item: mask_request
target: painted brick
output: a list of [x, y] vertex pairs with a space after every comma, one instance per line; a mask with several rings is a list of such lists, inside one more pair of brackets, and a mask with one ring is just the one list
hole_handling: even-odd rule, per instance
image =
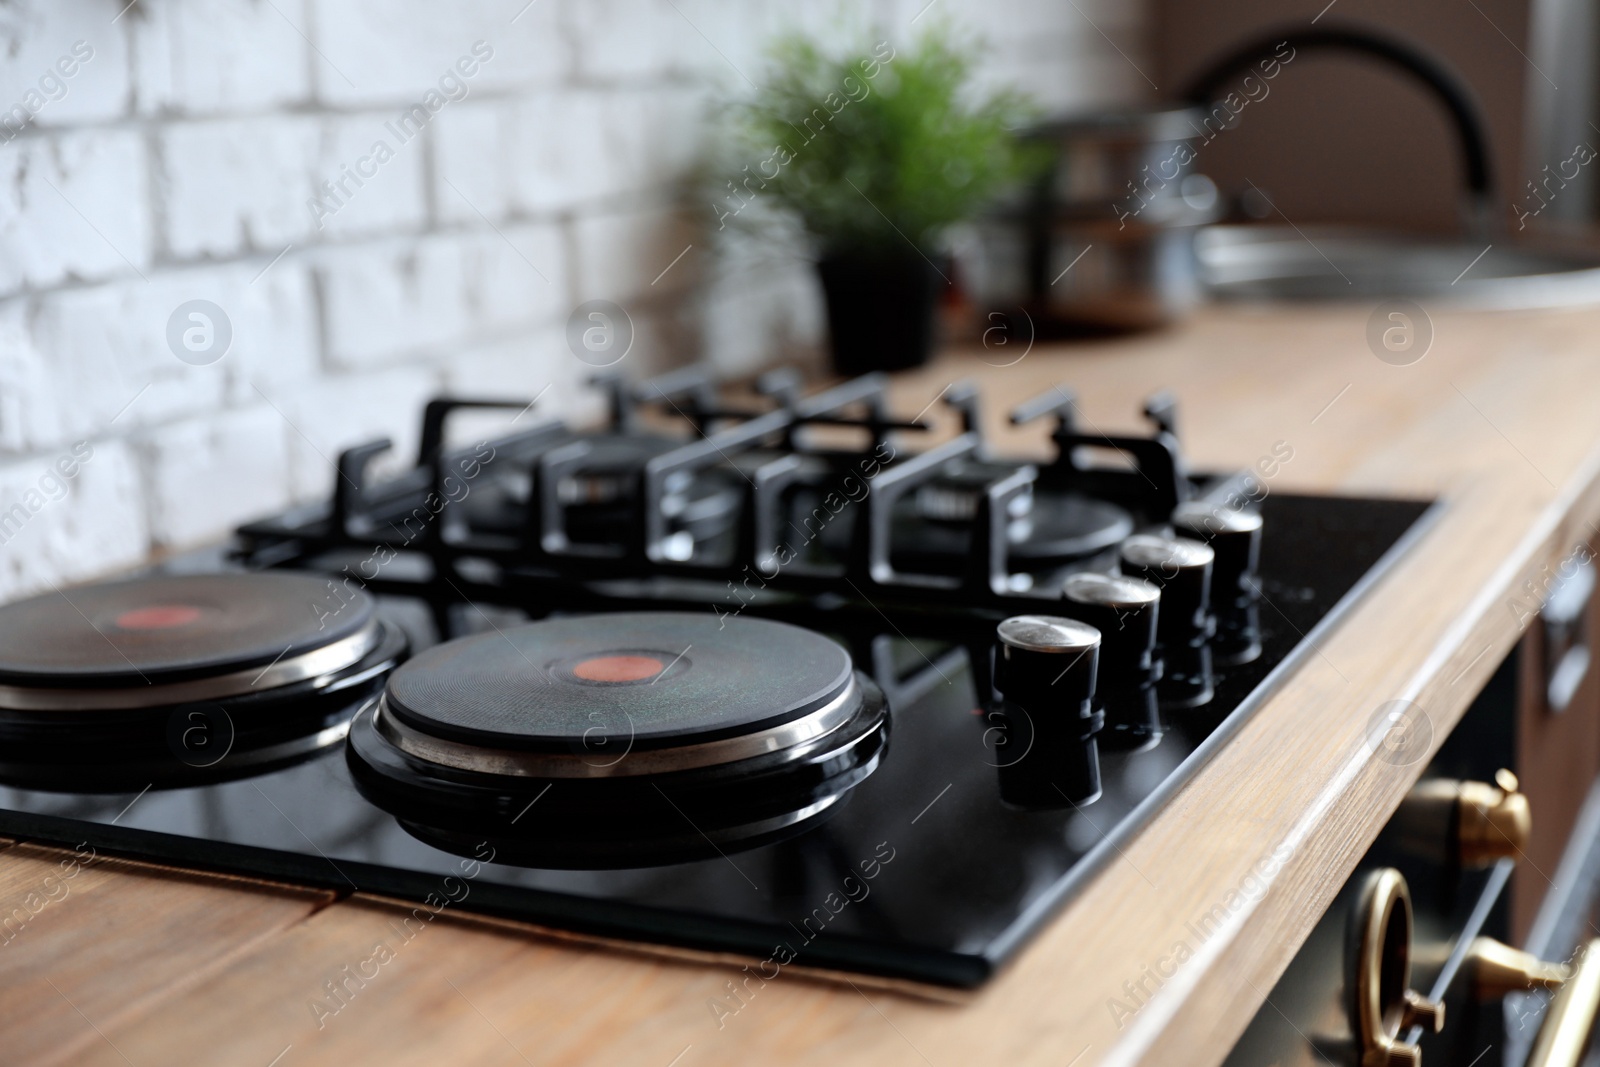
[[478, 226], [483, 218], [498, 221], [507, 216], [511, 203], [506, 131], [513, 118], [508, 106], [498, 101], [471, 101], [441, 113], [434, 126], [434, 199], [439, 220]]
[[513, 205], [526, 213], [560, 210], [633, 192], [668, 187], [686, 177], [701, 151], [703, 136], [696, 120], [705, 105], [701, 93], [683, 87], [647, 92], [635, 90], [571, 90], [533, 94], [519, 101], [510, 115], [507, 150]]
[[445, 366], [445, 381], [450, 390], [461, 395], [540, 399], [531, 411], [517, 418], [514, 425], [503, 419], [500, 426], [488, 426], [479, 433], [528, 427], [534, 422], [553, 417], [579, 424], [598, 420], [606, 410], [602, 396], [586, 384], [596, 369], [578, 359], [568, 348], [563, 323], [525, 332], [509, 339], [467, 349]]
[[455, 279], [444, 274], [440, 258], [427, 252], [428, 242], [390, 242], [332, 251], [317, 258], [328, 356], [336, 366], [349, 368], [374, 367], [390, 362], [395, 355], [431, 348], [461, 334], [467, 328]]
[[571, 78], [574, 64], [573, 56], [579, 47], [567, 30], [566, 12], [582, 6], [589, 0], [536, 0], [508, 5], [495, 0], [476, 0], [473, 10], [482, 14], [474, 24], [482, 28], [479, 35], [494, 52], [492, 59], [484, 62], [474, 79], [473, 88], [506, 92], [522, 92], [535, 87], [563, 84]]
[[[22, 444], [35, 449], [68, 440], [150, 426], [215, 408], [229, 395], [253, 403], [260, 402], [247, 383], [254, 376], [270, 383], [304, 378], [315, 369], [314, 313], [309, 282], [302, 266], [282, 262], [252, 285], [250, 279], [261, 268], [246, 265], [220, 270], [195, 270], [158, 275], [149, 282], [132, 282], [54, 293], [40, 298], [33, 317], [31, 357], [44, 371], [18, 377], [35, 384], [38, 393], [26, 397]], [[209, 300], [221, 307], [230, 320], [233, 337], [228, 354], [213, 364], [195, 367], [178, 359], [167, 344], [168, 322], [180, 305], [195, 299]]]
[[127, 113], [129, 102], [129, 69], [125, 19], [113, 24], [104, 4], [72, 0], [18, 0], [0, 7], [0, 47], [6, 59], [0, 70], [0, 110], [23, 118], [11, 110], [19, 105], [33, 114], [33, 121], [42, 128], [64, 124], [109, 119]]
[[[77, 462], [87, 453], [66, 448], [13, 461], [0, 466], [0, 600], [8, 600], [131, 566], [147, 556], [149, 545], [138, 470], [132, 451], [122, 441], [88, 441], [87, 461]], [[62, 480], [57, 463], [68, 460], [67, 471], [77, 464], [75, 477]], [[27, 516], [12, 510], [20, 503]]]
[[175, 257], [230, 256], [253, 251], [279, 252], [287, 244], [304, 241], [315, 231], [314, 216], [305, 205], [312, 195], [318, 136], [315, 120], [299, 117], [173, 124], [160, 133], [160, 187], [167, 253]]
[[476, 234], [450, 241], [446, 254], [457, 261], [457, 281], [474, 333], [498, 334], [532, 324], [544, 323], [563, 316], [567, 310], [564, 253], [557, 228], [547, 225], [501, 226], [501, 233]]
[[584, 216], [575, 221], [576, 247], [575, 276], [579, 300], [602, 298], [626, 304], [636, 298], [649, 296], [652, 300], [689, 286], [699, 273], [702, 248], [688, 248], [704, 238], [686, 213], [672, 206]]
[[73, 438], [98, 436], [177, 417], [220, 404], [225, 380], [218, 367], [191, 367], [179, 361], [167, 348], [165, 331], [168, 317], [188, 296], [164, 285], [158, 289], [140, 281], [50, 294], [40, 299], [33, 323], [34, 350], [50, 371], [43, 378], [43, 395], [29, 399], [42, 413], [28, 443], [40, 448]]
[[153, 431], [142, 443], [149, 489], [149, 513], [152, 542], [157, 547], [182, 547], [221, 537], [242, 521], [268, 514], [290, 502], [288, 439], [294, 430], [279, 412], [265, 402], [251, 408], [218, 413], [166, 425]]
[[875, 39], [875, 13], [833, 4], [754, 4], [736, 0], [586, 0], [572, 9], [572, 35], [583, 44], [577, 53], [577, 69], [584, 82], [629, 84], [687, 80], [714, 87], [722, 94], [743, 94], [753, 89], [765, 73], [772, 42], [779, 36], [800, 31], [835, 48]]
[[234, 332], [232, 346], [226, 357], [216, 365], [225, 372], [227, 399], [238, 406], [259, 402], [258, 388], [272, 393], [299, 388], [320, 373], [317, 313], [311, 270], [299, 253], [293, 250], [273, 265], [270, 254], [216, 276], [225, 283], [217, 300], [231, 318]]
[[[1151, 70], [1142, 50], [1142, 6], [1107, 0], [1082, 0], [1073, 4], [1042, 4], [1026, 0], [938, 0], [937, 13], [969, 37], [983, 42], [975, 72], [981, 89], [1016, 88], [1030, 95], [1046, 111], [1078, 110], [1142, 97], [1154, 90], [1139, 69]], [[887, 38], [898, 50], [913, 47], [920, 24], [912, 22], [928, 7], [927, 0], [888, 0]], [[1121, 54], [1107, 44], [1107, 34]]]
[[[638, 301], [622, 305], [632, 332], [631, 345], [619, 356], [607, 351], [608, 361], [603, 365], [608, 369], [619, 371], [636, 381], [703, 357], [704, 353], [697, 317], [691, 307], [677, 303]], [[577, 381], [586, 381], [599, 369], [589, 361], [580, 359], [564, 345], [564, 350], [577, 364], [573, 369]]]
[[1148, 83], [1128, 61], [1119, 56], [1082, 56], [1070, 63], [1052, 62], [1036, 62], [1017, 65], [1002, 77], [991, 72], [981, 75], [980, 84], [1018, 88], [1029, 94], [1047, 111], [1079, 111], [1135, 99], [1149, 91]]
[[290, 480], [294, 494], [298, 499], [326, 499], [332, 491], [338, 454], [350, 446], [386, 436], [393, 442], [393, 449], [375, 461], [372, 470], [379, 476], [409, 467], [415, 463], [423, 404], [439, 390], [439, 374], [430, 367], [412, 366], [353, 375], [328, 376], [308, 386], [268, 394], [294, 426], [289, 442]]
[[338, 366], [376, 366], [390, 361], [396, 354], [436, 350], [484, 335], [545, 321], [567, 313], [565, 258], [557, 229], [551, 225], [527, 224], [486, 231], [330, 251], [321, 258], [320, 272], [329, 353]]
[[35, 435], [28, 432], [44, 413], [36, 404], [48, 385], [47, 367], [34, 348], [28, 329], [28, 303], [22, 298], [0, 303], [0, 452], [26, 452], [28, 440]]
[[[579, 299], [610, 298], [628, 309], [636, 336], [623, 368], [636, 377], [694, 357], [740, 372], [816, 354], [825, 333], [817, 285], [806, 263], [706, 234], [704, 192], [691, 190], [706, 147], [708, 98], [747, 92], [773, 36], [792, 27], [850, 42], [876, 39], [874, 18], [903, 49], [927, 0], [877, 0], [859, 15], [828, 5], [766, 5], [730, 0], [467, 0], [449, 5], [395, 4], [393, 0], [146, 0], [112, 23], [119, 0], [15, 0], [0, 7], [0, 296], [0, 514], [76, 439], [95, 441], [95, 456], [64, 498], [44, 505], [0, 552], [0, 599], [133, 564], [152, 545], [191, 545], [290, 499], [326, 496], [337, 451], [363, 438], [394, 437], [390, 469], [413, 462], [421, 403], [439, 387], [474, 396], [543, 397], [536, 411], [580, 422], [601, 414], [600, 398], [584, 384], [594, 369], [568, 350], [563, 325]], [[1031, 0], [941, 0], [940, 16], [978, 30], [1004, 60], [979, 63], [985, 84], [1020, 84], [1051, 110], [1140, 98], [1148, 88], [1129, 60], [1104, 45], [1101, 29], [1138, 63], [1138, 6], [1098, 0], [1055, 6]], [[215, 366], [191, 367], [168, 350], [167, 320], [189, 299], [220, 304], [233, 329], [232, 349]], [[95, 52], [59, 89], [38, 81], [80, 39]], [[32, 87], [38, 128], [9, 138], [5, 112]], [[465, 418], [462, 434], [492, 433], [509, 415]], [[403, 136], [393, 124], [421, 102], [424, 130]], [[393, 158], [352, 178], [380, 140]], [[492, 56], [454, 68], [479, 39]], [[330, 200], [321, 181], [343, 185]]]
[[[1102, 48], [1105, 42], [1098, 31], [1109, 32], [1138, 25], [1142, 19], [1142, 6], [1113, 0], [1075, 0], [1070, 4], [1039, 3], [1035, 0], [938, 0], [930, 10], [929, 0], [882, 0], [886, 11], [883, 25], [895, 46], [909, 45], [933, 17], [950, 22], [958, 34], [982, 41], [987, 48], [999, 52], [1001, 63], [1010, 59], [1011, 44], [1064, 32]], [[1125, 49], [1130, 46], [1119, 39], [1118, 44]]]
[[630, 188], [667, 187], [690, 178], [704, 157], [708, 143], [707, 124], [714, 111], [713, 98], [702, 88], [672, 87], [619, 99], [625, 133], [619, 148]]
[[134, 92], [138, 110], [144, 113], [214, 114], [301, 104], [310, 98], [313, 52], [301, 32], [306, 29], [308, 0], [277, 0], [219, 4], [198, 0], [140, 0], [137, 16], [124, 19], [134, 39]]
[[589, 0], [572, 8], [573, 36], [584, 43], [577, 53], [578, 72], [585, 81], [641, 82], [669, 78], [701, 77], [730, 88], [749, 87], [748, 79], [759, 79], [757, 61], [765, 40], [755, 30], [765, 16], [755, 9], [765, 6], [729, 0]]
[[413, 129], [403, 129], [404, 137], [396, 134], [398, 113], [375, 112], [328, 120], [323, 124], [320, 148], [313, 177], [320, 208], [303, 205], [317, 235], [329, 240], [419, 228], [426, 222], [427, 208], [424, 179], [427, 149], [426, 126], [420, 134]]
[[0, 292], [46, 287], [77, 279], [92, 280], [144, 271], [149, 267], [151, 237], [146, 192], [144, 147], [136, 133], [97, 131], [20, 139], [0, 154]]
[[343, 105], [418, 102], [431, 88], [445, 97], [471, 96], [474, 92], [558, 83], [567, 75], [569, 46], [561, 25], [562, 0], [539, 0], [523, 9], [499, 0], [471, 0], [448, 5], [412, 4], [399, 16], [390, 0], [316, 0], [312, 36], [327, 59], [317, 67], [319, 94], [327, 102]]
[[702, 319], [704, 357], [730, 373], [751, 373], [776, 363], [804, 362], [826, 342], [827, 334], [821, 290], [811, 264], [799, 258], [786, 259], [733, 252], [720, 259], [704, 305]]
[[606, 156], [601, 94], [590, 91], [540, 92], [517, 102], [511, 114], [507, 150], [510, 166], [511, 197], [516, 208], [526, 212], [558, 211], [613, 191], [612, 161]]

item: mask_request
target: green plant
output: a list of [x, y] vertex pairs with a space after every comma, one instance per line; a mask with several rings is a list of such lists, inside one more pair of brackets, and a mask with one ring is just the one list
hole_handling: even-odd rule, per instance
[[1005, 185], [1028, 174], [1035, 159], [1010, 132], [1033, 112], [1021, 94], [1002, 90], [974, 100], [970, 84], [975, 51], [955, 44], [946, 28], [926, 32], [912, 49], [897, 53], [886, 41], [838, 54], [799, 34], [783, 38], [771, 49], [772, 72], [751, 101], [735, 106], [742, 152], [759, 160], [716, 191], [720, 226], [757, 199], [794, 213], [826, 254], [893, 248], [907, 241], [928, 250], [942, 228], [967, 217]]

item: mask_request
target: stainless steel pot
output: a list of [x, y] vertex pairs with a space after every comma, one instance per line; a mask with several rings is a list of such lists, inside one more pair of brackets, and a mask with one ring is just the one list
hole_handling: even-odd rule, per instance
[[1041, 180], [1004, 200], [978, 222], [958, 255], [973, 298], [984, 311], [1027, 317], [1043, 331], [1129, 329], [1160, 325], [1186, 314], [1200, 299], [1193, 245], [1195, 228], [1214, 221], [1219, 215], [1215, 185], [1192, 171], [1199, 113], [1186, 107], [1155, 110], [1129, 110], [1053, 120], [1026, 132], [1024, 138], [1050, 146], [1050, 165]]

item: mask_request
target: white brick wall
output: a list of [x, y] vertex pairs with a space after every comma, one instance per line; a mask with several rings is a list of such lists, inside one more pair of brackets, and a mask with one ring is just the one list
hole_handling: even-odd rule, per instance
[[151, 240], [144, 144], [137, 134], [126, 130], [80, 131], [40, 136], [20, 136], [5, 147], [0, 162], [0, 254], [0, 293], [53, 287], [63, 282], [104, 278], [147, 271], [150, 265]]
[[[401, 108], [393, 108], [383, 112], [367, 112], [347, 117], [330, 118], [324, 125], [313, 183], [320, 191], [322, 181], [338, 187], [340, 198], [336, 213], [317, 221], [302, 199], [302, 211], [318, 237], [331, 240], [350, 237], [377, 236], [399, 231], [412, 233], [424, 227], [428, 217], [426, 176], [429, 138], [426, 132], [403, 142], [385, 125], [395, 119]], [[375, 146], [383, 142], [394, 154], [385, 162], [379, 163]], [[358, 173], [362, 168], [372, 173], [370, 178]]]
[[234, 257], [254, 250], [275, 254], [288, 243], [305, 240], [315, 226], [305, 206], [321, 169], [318, 165], [319, 129], [316, 120], [305, 115], [174, 123], [159, 130], [156, 137], [159, 210], [164, 223], [162, 235], [165, 253], [177, 259]]
[[254, 405], [168, 424], [153, 431], [143, 441], [152, 545], [162, 547], [190, 544], [257, 514], [262, 498], [284, 500], [289, 496], [288, 424], [279, 406], [260, 396]]
[[[103, 3], [9, 3], [0, 8], [0, 38], [6, 41], [4, 68], [0, 72], [0, 107], [9, 108], [25, 99], [27, 92], [39, 89], [47, 99], [52, 95], [39, 81], [52, 70], [62, 79], [67, 91], [39, 110], [36, 122], [45, 127], [116, 119], [126, 113], [130, 100], [129, 41], [126, 29], [107, 25], [112, 15]], [[64, 57], [84, 56], [70, 77], [71, 63], [60, 69], [55, 65]], [[75, 55], [73, 47], [82, 41]]]
[[43, 502], [20, 526], [3, 522], [0, 547], [0, 598], [10, 599], [58, 584], [80, 580], [140, 561], [150, 550], [150, 538], [140, 486], [140, 469], [128, 443], [113, 440], [94, 443], [91, 458], [79, 467], [65, 494], [56, 499], [43, 482], [63, 458], [73, 456], [72, 445], [63, 445], [58, 451], [0, 463], [0, 498], [8, 509]]
[[[617, 211], [606, 211], [583, 215], [575, 222], [575, 255], [574, 282], [579, 299], [607, 298], [626, 304], [634, 299], [682, 289], [686, 279], [693, 277], [701, 261], [689, 247], [698, 236], [691, 217], [680, 208], [664, 205]], [[699, 242], [703, 249], [706, 243], [703, 237]]]
[[[291, 486], [299, 497], [315, 497], [328, 493], [339, 451], [357, 444], [385, 437], [393, 442], [393, 450], [373, 463], [373, 473], [392, 472], [414, 463], [419, 446], [420, 415], [423, 405], [441, 389], [439, 370], [426, 365], [414, 364], [348, 375], [331, 374], [298, 388], [267, 392], [267, 398], [283, 413], [280, 429], [288, 438]], [[498, 386], [479, 379], [475, 388], [486, 392]], [[508, 392], [517, 396], [517, 386], [507, 384]]]
[[[583, 387], [590, 368], [567, 352], [563, 323], [582, 299], [622, 302], [635, 322], [635, 373], [704, 355], [740, 372], [816, 351], [823, 327], [817, 290], [806, 264], [789, 249], [734, 247], [710, 234], [692, 180], [706, 153], [712, 103], [760, 76], [766, 42], [789, 27], [847, 36], [833, 0], [788, 5], [723, 0], [138, 0], [12, 0], [0, 5], [0, 600], [130, 566], [153, 550], [215, 540], [241, 520], [328, 492], [338, 450], [380, 435], [396, 440], [391, 466], [412, 462], [421, 401], [442, 389], [480, 396], [545, 394], [541, 410], [580, 418], [599, 414], [598, 398]], [[1139, 6], [1108, 0], [869, 0], [847, 13], [856, 30], [908, 42], [925, 12], [981, 34], [995, 49], [983, 76], [1023, 84], [1053, 108], [1138, 97], [1146, 84], [1100, 33], [1138, 58]], [[221, 307], [233, 332], [228, 354], [209, 366], [180, 361], [168, 346], [168, 322], [180, 305], [200, 298]], [[94, 454], [56, 499], [28, 495], [78, 441]], [[423, 107], [420, 133], [396, 129], [413, 106]], [[4, 517], [21, 502], [28, 519], [9, 532]]]
[[343, 368], [383, 366], [398, 355], [432, 353], [452, 343], [563, 317], [569, 306], [564, 242], [553, 224], [505, 224], [492, 228], [331, 249], [318, 259], [323, 298], [326, 353], [331, 365]]
[[[126, 19], [134, 53], [133, 92], [139, 111], [144, 114], [253, 112], [306, 103], [310, 98], [312, 53], [295, 28], [305, 26], [308, 0], [250, 0], [220, 4], [203, 0], [178, 0], [159, 4], [139, 3], [138, 16]], [[96, 6], [78, 3], [74, 7], [88, 9]]]

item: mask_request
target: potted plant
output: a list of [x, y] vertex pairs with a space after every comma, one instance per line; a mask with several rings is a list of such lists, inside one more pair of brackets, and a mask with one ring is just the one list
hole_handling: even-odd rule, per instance
[[939, 237], [946, 226], [970, 216], [1001, 187], [1021, 177], [1027, 166], [1024, 151], [1011, 132], [1030, 112], [1021, 96], [1009, 90], [980, 96], [972, 91], [973, 52], [954, 43], [947, 29], [935, 28], [900, 52], [885, 41], [837, 53], [799, 34], [782, 38], [772, 49], [770, 74], [751, 100], [735, 106], [741, 152], [754, 160], [717, 191], [716, 212], [719, 229], [753, 203], [763, 205], [752, 216], [770, 215], [771, 208], [798, 221], [811, 241], [825, 298], [835, 370], [846, 374], [919, 365], [932, 349], [937, 295], [948, 280], [940, 264]]

